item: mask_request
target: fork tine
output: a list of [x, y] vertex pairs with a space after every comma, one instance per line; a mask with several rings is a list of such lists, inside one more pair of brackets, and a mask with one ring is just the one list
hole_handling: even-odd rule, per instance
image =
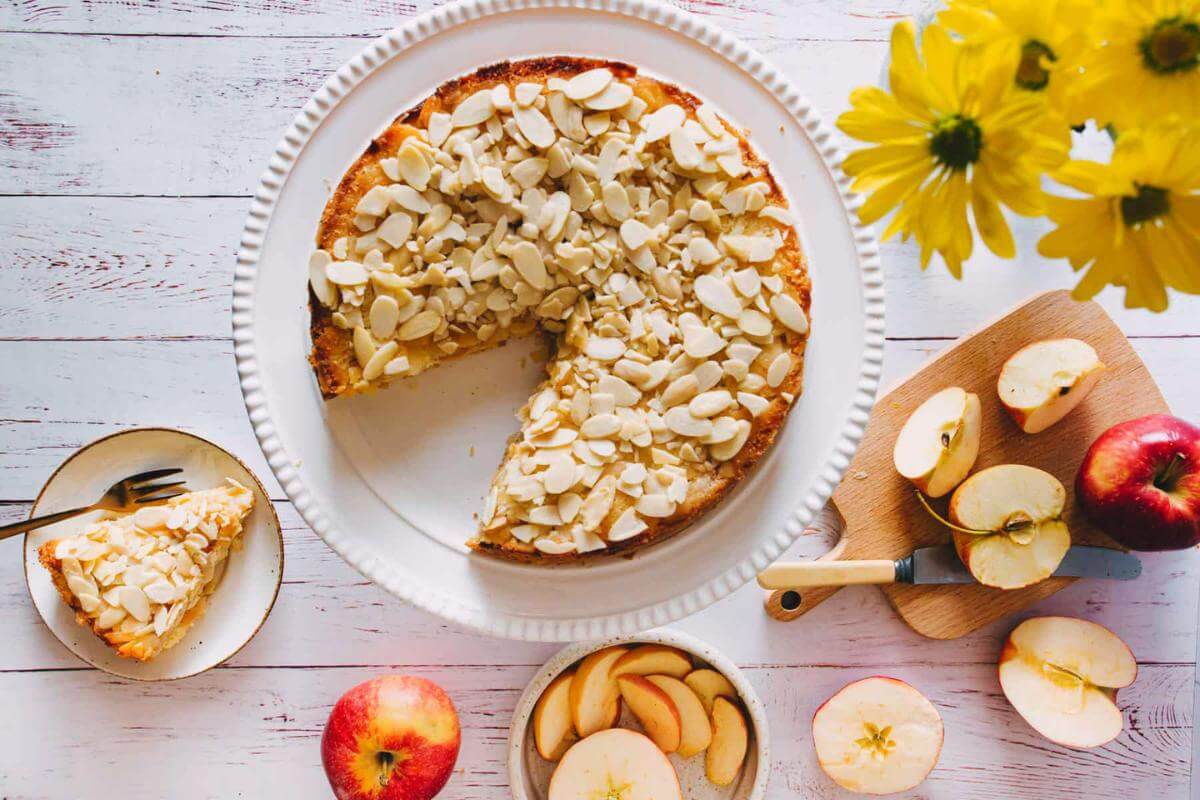
[[127, 485], [148, 481], [177, 474], [183, 472], [183, 468], [164, 468], [144, 472], [124, 478], [121, 482]]
[[174, 492], [167, 495], [143, 497], [134, 501], [135, 506], [136, 505], [155, 503], [168, 500], [185, 494], [185, 492]]
[[155, 493], [164, 490], [171, 489], [182, 486], [187, 482], [179, 481], [177, 482], [162, 483], [134, 486], [129, 488], [130, 494], [135, 497], [140, 497]]

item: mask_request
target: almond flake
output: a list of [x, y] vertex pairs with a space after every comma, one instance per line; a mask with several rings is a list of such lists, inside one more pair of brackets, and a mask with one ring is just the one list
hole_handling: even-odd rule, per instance
[[567, 97], [573, 100], [582, 100], [598, 95], [612, 84], [614, 77], [610, 70], [602, 68], [596, 68], [579, 74], [568, 80], [563, 92]]
[[451, 125], [454, 129], [470, 126], [478, 125], [486, 121], [494, 113], [494, 106], [491, 89], [483, 89], [474, 93], [461, 102], [452, 112], [450, 120]]
[[701, 303], [712, 311], [733, 319], [737, 319], [741, 313], [742, 307], [732, 289], [723, 281], [711, 275], [702, 275], [695, 280], [694, 287], [697, 297]]
[[808, 320], [798, 302], [786, 294], [776, 294], [771, 298], [770, 307], [775, 317], [784, 325], [793, 331], [800, 334], [807, 334], [809, 327]]
[[636, 515], [635, 509], [631, 507], [626, 509], [615, 521], [608, 532], [607, 537], [610, 542], [618, 542], [625, 541], [649, 529], [646, 523]]
[[627, 104], [633, 96], [633, 88], [626, 84], [614, 81], [601, 92], [583, 99], [581, 104], [589, 109], [597, 111], [612, 110], [618, 109]]

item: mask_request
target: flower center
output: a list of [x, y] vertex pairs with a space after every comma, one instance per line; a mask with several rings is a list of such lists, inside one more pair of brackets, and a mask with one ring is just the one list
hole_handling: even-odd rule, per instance
[[934, 125], [930, 145], [931, 152], [937, 161], [953, 170], [962, 170], [979, 159], [983, 141], [982, 131], [975, 120], [956, 114], [940, 118]]
[[1053, 62], [1057, 60], [1054, 52], [1047, 44], [1032, 38], [1023, 45], [1015, 79], [1018, 86], [1025, 89], [1035, 91], [1044, 89], [1049, 84], [1050, 74], [1044, 65], [1046, 61]]
[[1122, 197], [1120, 205], [1123, 221], [1128, 226], [1133, 226], [1154, 220], [1167, 214], [1170, 207], [1170, 202], [1167, 190], [1158, 187], [1147, 185], [1137, 185], [1137, 195]]
[[1200, 64], [1200, 23], [1177, 16], [1160, 20], [1146, 32], [1139, 44], [1145, 65], [1153, 71], [1163, 74], [1170, 74], [1195, 70]]

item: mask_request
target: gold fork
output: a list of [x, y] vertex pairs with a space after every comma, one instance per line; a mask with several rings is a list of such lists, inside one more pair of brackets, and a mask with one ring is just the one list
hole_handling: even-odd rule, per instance
[[181, 473], [183, 468], [163, 468], [144, 472], [127, 477], [113, 484], [100, 499], [89, 505], [0, 526], [0, 540], [92, 511], [100, 509], [117, 512], [130, 512], [147, 505], [167, 500], [185, 493], [182, 488], [186, 481], [155, 483], [151, 482]]

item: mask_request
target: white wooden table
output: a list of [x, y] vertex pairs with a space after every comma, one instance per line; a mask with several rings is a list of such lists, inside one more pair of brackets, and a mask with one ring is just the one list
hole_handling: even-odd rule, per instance
[[[511, 709], [527, 679], [557, 646], [494, 641], [464, 633], [401, 603], [360, 578], [306, 528], [269, 475], [244, 414], [231, 351], [229, 309], [234, 250], [256, 178], [291, 116], [330, 73], [371, 38], [425, 8], [428, 0], [171, 0], [6, 0], [0, 11], [0, 522], [21, 518], [48, 472], [82, 443], [120, 428], [153, 424], [182, 427], [215, 439], [247, 459], [269, 486], [286, 530], [287, 570], [275, 612], [257, 638], [227, 666], [179, 683], [142, 686], [82, 666], [40, 624], [25, 589], [17, 540], [0, 545], [0, 799], [329, 798], [317, 742], [331, 703], [353, 683], [391, 670], [420, 674], [440, 682], [457, 702], [464, 728], [463, 748], [447, 798], [507, 798], [503, 747]], [[913, 798], [1181, 798], [1189, 795], [1193, 756], [1193, 704], [1200, 555], [1188, 553], [1146, 558], [1144, 578], [1129, 585], [1081, 582], [1036, 610], [1080, 615], [1109, 626], [1130, 643], [1142, 664], [1138, 681], [1120, 696], [1128, 726], [1114, 744], [1093, 752], [1073, 752], [1043, 741], [1009, 709], [995, 680], [995, 660], [1010, 619], [956, 642], [926, 641], [902, 626], [875, 589], [848, 589], [800, 621], [782, 626], [763, 617], [760, 590], [747, 588], [678, 626], [718, 645], [744, 668], [769, 706], [774, 744], [770, 797], [842, 798], [816, 766], [809, 737], [810, 714], [825, 697], [851, 679], [884, 672], [913, 682], [941, 708], [948, 734], [939, 767]], [[891, 23], [914, 10], [919, 0], [802, 0], [761, 2], [682, 0], [681, 5], [724, 25], [782, 67], [829, 118], [844, 109], [850, 88], [877, 80]], [[1071, 285], [1070, 269], [1032, 256], [1042, 222], [1018, 222], [1023, 258], [1015, 264], [977, 256], [960, 284], [938, 269], [922, 275], [912, 246], [885, 245], [888, 315], [885, 381], [899, 378], [947, 342], [1037, 290]], [[1102, 298], [1132, 340], [1178, 415], [1200, 419], [1200, 300], [1176, 297], [1167, 315], [1123, 311], [1115, 293]], [[809, 540], [795, 551], [814, 556], [824, 545]]]

